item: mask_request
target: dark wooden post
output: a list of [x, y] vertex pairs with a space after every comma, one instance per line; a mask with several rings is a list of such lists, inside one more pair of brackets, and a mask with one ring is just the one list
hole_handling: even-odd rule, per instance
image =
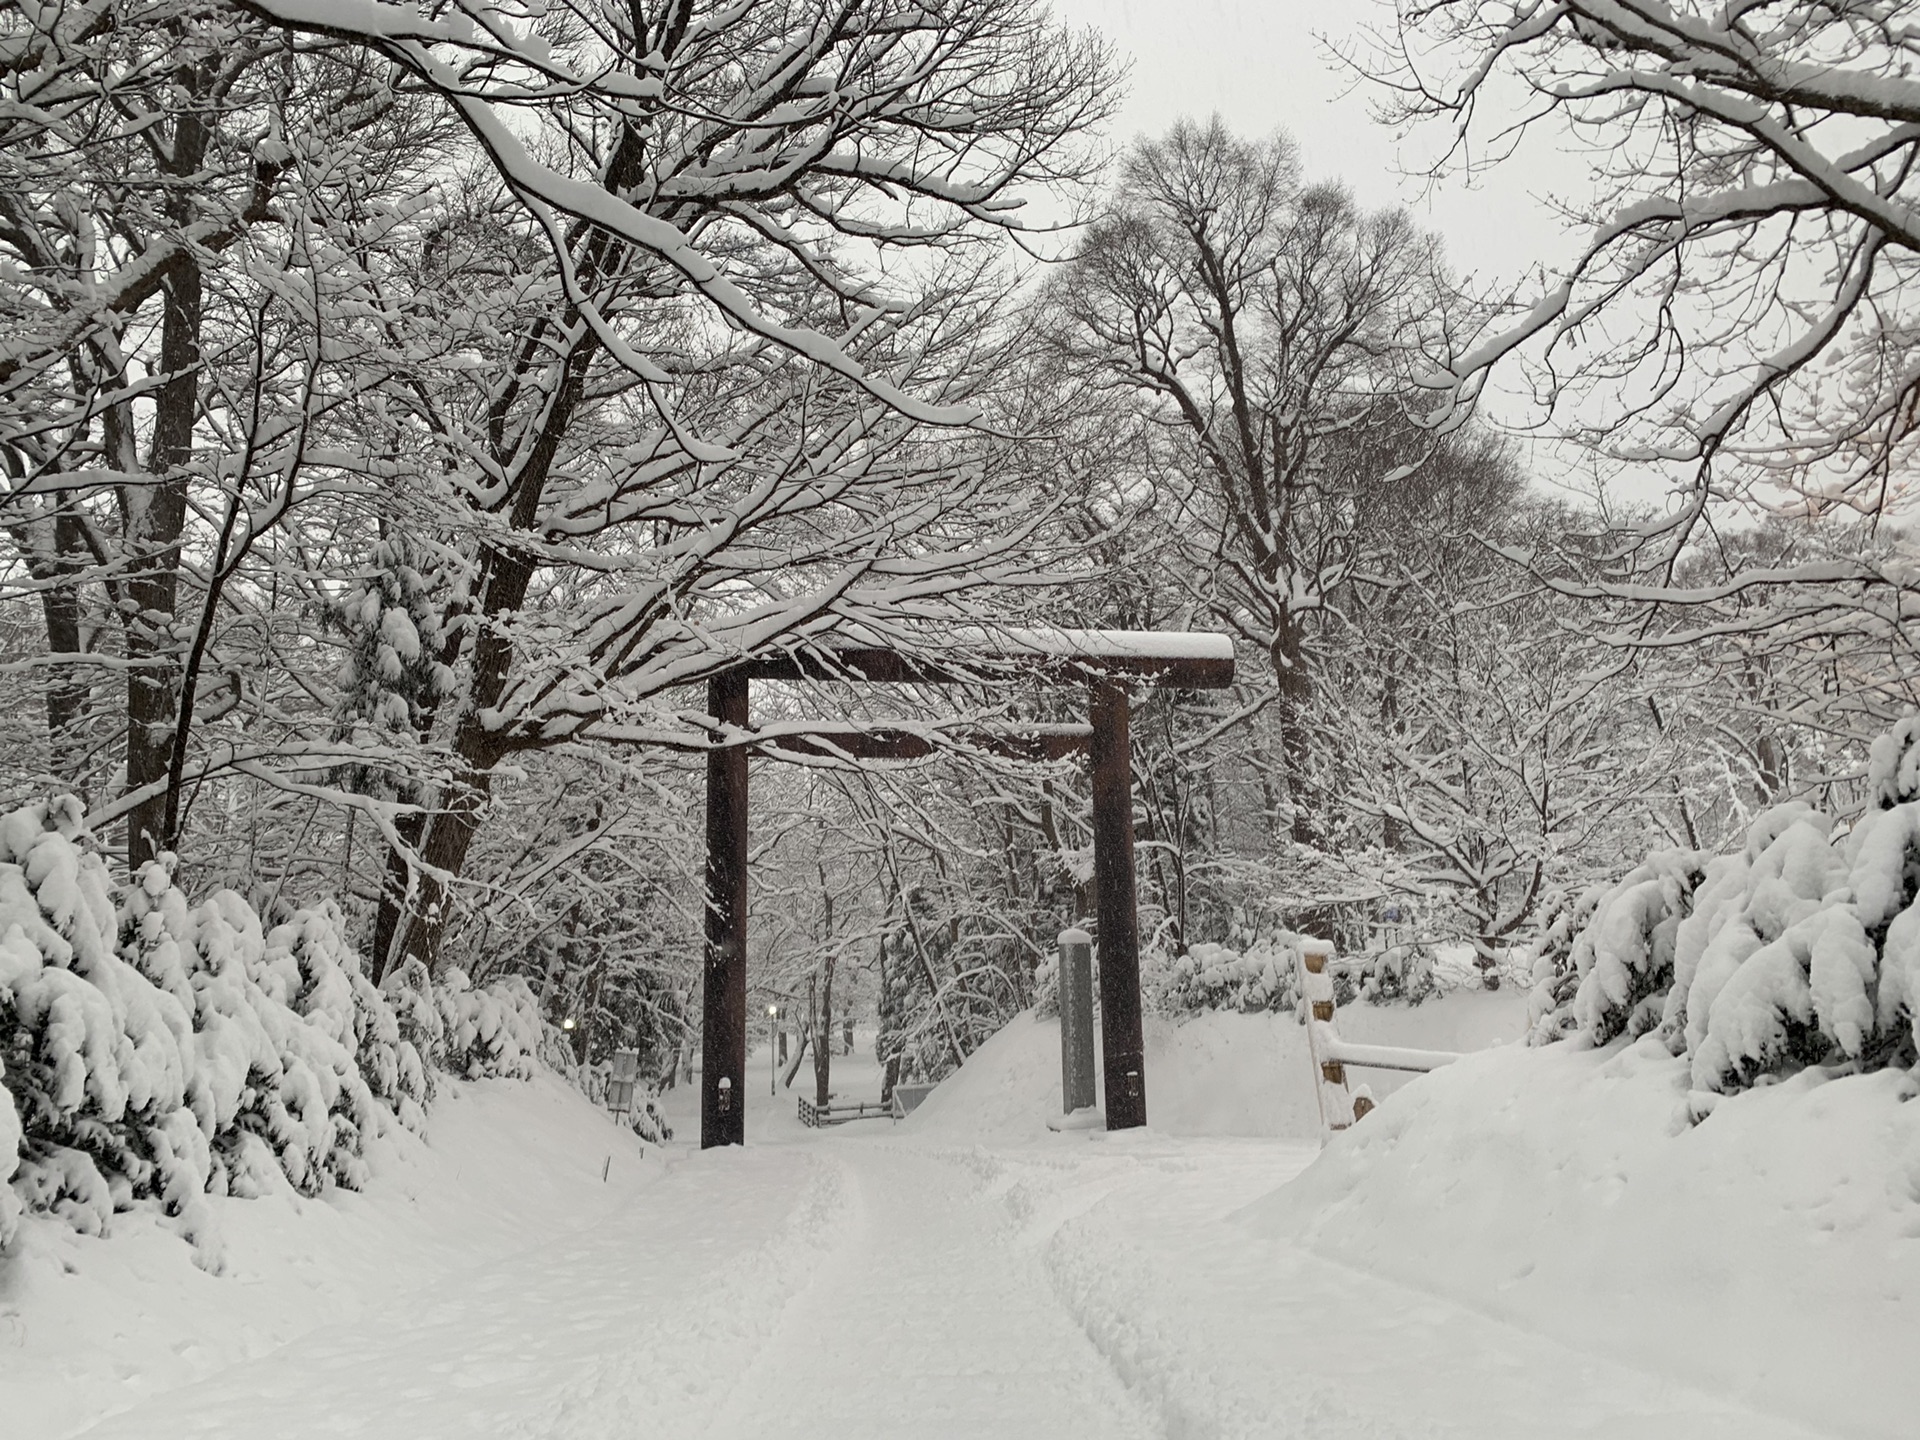
[[1106, 1120], [1109, 1131], [1145, 1125], [1146, 1106], [1135, 884], [1128, 698], [1124, 688], [1109, 681], [1093, 685], [1090, 707], [1094, 854]]
[[[707, 758], [707, 858], [702, 1042], [701, 1147], [744, 1143], [745, 1068], [747, 1041], [746, 992], [746, 947], [748, 908], [748, 749], [739, 746], [710, 751]], [[748, 724], [749, 682], [743, 673], [727, 673], [708, 681], [708, 710], [725, 725], [743, 728]]]

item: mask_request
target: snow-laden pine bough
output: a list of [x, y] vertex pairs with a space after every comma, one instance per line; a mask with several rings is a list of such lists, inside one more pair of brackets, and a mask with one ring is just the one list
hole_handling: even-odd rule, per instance
[[1704, 1119], [1723, 1096], [1814, 1065], [1844, 1073], [1920, 1064], [1920, 715], [1910, 715], [1872, 744], [1865, 811], [1848, 816], [1825, 813], [1801, 801], [1777, 806], [1754, 820], [1739, 851], [1717, 856], [1686, 850], [1655, 851], [1616, 884], [1596, 886], [1577, 898], [1549, 933], [1536, 964], [1530, 1040], [1595, 1047], [1652, 1033], [1689, 1062], [1691, 1118]]

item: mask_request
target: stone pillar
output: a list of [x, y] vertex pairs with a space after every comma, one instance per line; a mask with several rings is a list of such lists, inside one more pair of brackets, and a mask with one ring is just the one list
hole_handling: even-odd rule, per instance
[[1069, 1114], [1096, 1104], [1095, 1088], [1091, 966], [1092, 939], [1085, 931], [1070, 928], [1059, 935], [1058, 999], [1060, 1012], [1063, 1089], [1063, 1113]]

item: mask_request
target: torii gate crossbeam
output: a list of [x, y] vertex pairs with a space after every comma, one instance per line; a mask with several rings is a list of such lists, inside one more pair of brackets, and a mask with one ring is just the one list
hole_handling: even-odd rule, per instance
[[[1030, 630], [994, 632], [960, 659], [930, 660], [878, 646], [839, 646], [755, 658], [708, 680], [708, 711], [722, 727], [749, 731], [752, 679], [926, 684], [987, 683], [1019, 675], [1090, 686], [1089, 727], [1085, 732], [1052, 731], [1031, 737], [1024, 749], [1056, 755], [1087, 747], [1092, 761], [1093, 831], [1107, 1127], [1118, 1130], [1146, 1124], [1146, 1105], [1135, 883], [1127, 681], [1174, 688], [1223, 688], [1233, 681], [1232, 641], [1224, 635], [1125, 631]], [[714, 748], [707, 756], [707, 892], [702, 1027], [701, 1148], [744, 1142], [748, 888], [748, 744]], [[805, 735], [768, 736], [767, 749], [908, 759], [930, 753], [923, 737], [867, 730], [856, 735], [822, 731], [813, 745]]]

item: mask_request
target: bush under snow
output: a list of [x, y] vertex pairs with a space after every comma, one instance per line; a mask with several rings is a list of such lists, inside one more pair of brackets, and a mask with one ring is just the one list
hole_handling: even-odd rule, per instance
[[[1192, 944], [1186, 953], [1173, 959], [1155, 987], [1158, 1008], [1172, 1015], [1185, 1015], [1221, 1011], [1237, 1013], [1276, 1013], [1297, 1010], [1298, 935], [1283, 931], [1245, 942], [1243, 948], [1207, 942]], [[1375, 953], [1335, 957], [1331, 966], [1337, 1003], [1404, 1001], [1415, 1005], [1438, 992], [1431, 959], [1421, 947], [1409, 944], [1390, 947]]]
[[1874, 743], [1869, 764], [1870, 809], [1849, 825], [1801, 803], [1779, 806], [1756, 819], [1737, 853], [1712, 857], [1685, 851], [1659, 851], [1612, 887], [1595, 887], [1571, 907], [1536, 968], [1532, 1040], [1599, 1046], [1622, 1034], [1658, 1033], [1673, 1054], [1689, 1058], [1696, 1115], [1710, 1111], [1717, 1097], [1810, 1064], [1912, 1068], [1920, 1054], [1920, 718], [1913, 715]]
[[477, 990], [459, 970], [434, 984], [416, 964], [376, 988], [344, 934], [344, 917], [332, 903], [298, 910], [269, 930], [243, 896], [224, 889], [191, 906], [163, 863], [149, 863], [127, 886], [114, 883], [70, 796], [0, 816], [0, 1245], [7, 1242], [23, 1209], [57, 1214], [83, 1233], [103, 1233], [113, 1213], [141, 1199], [158, 1200], [186, 1236], [207, 1249], [205, 1193], [252, 1195], [282, 1182], [307, 1195], [366, 1182], [365, 1142], [394, 1124], [421, 1130], [435, 1067], [466, 1078], [532, 1075], [543, 1026], [533, 995], [518, 978]]

